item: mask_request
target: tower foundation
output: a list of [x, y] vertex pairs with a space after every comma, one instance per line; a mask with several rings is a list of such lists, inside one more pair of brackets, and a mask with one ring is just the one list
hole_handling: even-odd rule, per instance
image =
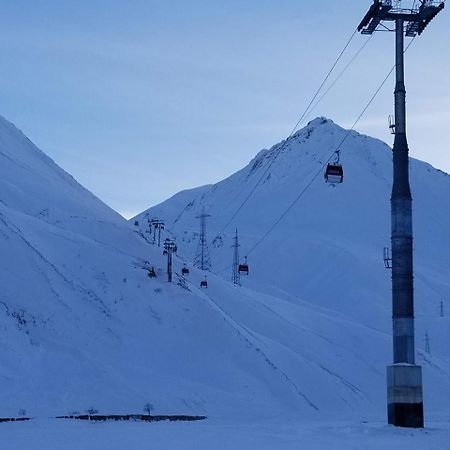
[[401, 427], [420, 428], [424, 427], [423, 399], [422, 384], [422, 370], [421, 366], [405, 364], [392, 365], [387, 367], [387, 382], [388, 414], [388, 423], [392, 425]]

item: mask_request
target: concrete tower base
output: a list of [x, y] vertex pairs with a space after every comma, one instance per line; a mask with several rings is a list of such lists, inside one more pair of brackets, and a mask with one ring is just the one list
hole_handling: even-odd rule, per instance
[[424, 428], [423, 402], [422, 383], [422, 369], [420, 366], [405, 364], [387, 366], [388, 423], [397, 426], [415, 428]]

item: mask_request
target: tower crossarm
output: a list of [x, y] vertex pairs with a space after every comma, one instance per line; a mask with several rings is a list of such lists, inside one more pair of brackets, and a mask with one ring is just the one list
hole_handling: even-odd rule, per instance
[[445, 2], [422, 1], [420, 7], [416, 9], [393, 9], [392, 1], [386, 0], [375, 0], [371, 6], [358, 27], [358, 31], [364, 34], [371, 34], [376, 31], [379, 24], [384, 21], [389, 21], [394, 22], [400, 19], [406, 24], [406, 35], [410, 37], [421, 35], [427, 26], [445, 6]]

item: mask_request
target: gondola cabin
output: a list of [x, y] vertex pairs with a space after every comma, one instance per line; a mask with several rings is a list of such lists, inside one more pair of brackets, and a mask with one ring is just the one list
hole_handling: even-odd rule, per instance
[[185, 265], [182, 269], [182, 275], [185, 276], [189, 274], [189, 270]]
[[249, 268], [247, 260], [247, 256], [246, 256], [243, 263], [240, 263], [238, 267], [238, 271], [240, 275], [244, 275], [248, 276], [249, 274]]
[[201, 281], [200, 286], [202, 288], [207, 288], [208, 286], [208, 284], [206, 278], [204, 279], [206, 280]]
[[164, 257], [165, 256], [168, 254], [167, 250], [164, 250], [163, 253]]
[[327, 183], [336, 184], [342, 183], [343, 181], [344, 174], [342, 165], [337, 163], [329, 163], [327, 166], [324, 176], [325, 180]]
[[239, 268], [238, 269], [240, 274], [248, 276], [249, 274], [249, 267], [247, 263], [242, 263], [244, 264], [239, 264]]

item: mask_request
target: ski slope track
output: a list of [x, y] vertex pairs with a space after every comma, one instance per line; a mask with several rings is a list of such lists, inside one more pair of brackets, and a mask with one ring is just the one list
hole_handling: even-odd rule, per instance
[[[318, 117], [283, 143], [261, 151], [245, 168], [216, 184], [183, 191], [132, 219], [145, 233], [148, 218], [157, 217], [165, 219], [167, 232], [178, 242], [178, 258], [189, 263], [194, 260], [199, 234], [198, 216], [204, 207], [208, 215], [207, 236], [213, 269], [208, 277], [209, 287], [203, 294], [249, 347], [254, 348], [273, 370], [270, 382], [291, 384], [293, 408], [310, 416], [333, 413], [361, 417], [375, 415], [382, 420], [386, 408], [385, 367], [391, 363], [391, 299], [390, 272], [383, 265], [383, 247], [390, 247], [390, 196], [392, 181], [392, 152], [388, 144], [351, 130], [341, 149], [341, 160], [345, 171], [344, 184], [335, 186], [326, 184], [321, 175], [315, 179], [305, 193], [267, 237], [260, 241], [322, 168], [348, 132], [329, 119]], [[414, 202], [416, 330], [417, 363], [423, 365], [426, 414], [428, 418], [450, 412], [448, 402], [450, 391], [450, 362], [447, 343], [450, 337], [450, 176], [424, 162], [411, 159], [410, 175]], [[242, 288], [231, 285], [232, 244], [235, 228], [239, 230], [241, 258], [248, 254], [250, 277], [241, 276]], [[425, 337], [428, 329], [431, 353], [425, 352]], [[444, 305], [444, 317], [439, 316], [441, 299]]]

